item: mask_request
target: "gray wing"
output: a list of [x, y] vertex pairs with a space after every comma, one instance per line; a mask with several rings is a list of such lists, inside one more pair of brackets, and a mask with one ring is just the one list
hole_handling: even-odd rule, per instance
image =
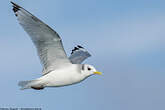
[[83, 48], [83, 47], [79, 45], [73, 49], [70, 57], [69, 56], [70, 61], [74, 64], [80, 64], [86, 59], [91, 56], [88, 51]]
[[71, 63], [67, 57], [67, 56], [65, 52], [63, 47], [61, 38], [60, 37], [56, 32], [47, 25], [40, 20], [24, 9], [16, 4], [12, 2], [11, 2], [13, 5], [13, 10], [20, 24], [23, 28], [28, 34], [32, 40], [35, 45], [37, 49], [38, 54], [40, 58], [41, 63], [42, 63], [44, 68], [44, 72], [43, 74], [49, 71], [53, 70], [62, 66], [64, 66], [64, 64], [71, 64]]

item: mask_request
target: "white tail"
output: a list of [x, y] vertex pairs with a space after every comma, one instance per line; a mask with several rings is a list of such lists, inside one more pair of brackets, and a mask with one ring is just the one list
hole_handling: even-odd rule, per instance
[[43, 89], [43, 87], [40, 83], [39, 85], [39, 81], [37, 80], [32, 80], [28, 81], [20, 81], [18, 84], [18, 86], [21, 86], [21, 90], [33, 88], [33, 89], [37, 89], [38, 90]]

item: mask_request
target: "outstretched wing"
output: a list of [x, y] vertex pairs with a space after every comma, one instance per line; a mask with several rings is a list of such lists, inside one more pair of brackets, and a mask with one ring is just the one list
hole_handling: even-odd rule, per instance
[[71, 64], [71, 63], [67, 57], [67, 56], [64, 50], [62, 43], [62, 41], [59, 35], [52, 29], [51, 28], [36, 17], [34, 16], [23, 8], [16, 4], [12, 2], [11, 2], [13, 5], [13, 10], [20, 24], [23, 28], [28, 34], [32, 40], [35, 45], [37, 49], [38, 54], [40, 58], [40, 60], [44, 67], [44, 72], [47, 72], [55, 69], [65, 65], [66, 64]]
[[71, 56], [69, 57], [70, 61], [74, 64], [80, 64], [86, 59], [91, 56], [88, 51], [83, 48], [83, 47], [79, 45], [73, 49], [71, 53]]

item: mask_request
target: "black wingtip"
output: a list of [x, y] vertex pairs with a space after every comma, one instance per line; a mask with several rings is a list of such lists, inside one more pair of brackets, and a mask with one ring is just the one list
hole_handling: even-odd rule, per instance
[[82, 46], [78, 45], [76, 46], [79, 48], [84, 48]]
[[80, 49], [80, 48], [85, 49], [81, 46], [79, 45], [78, 44], [76, 48], [75, 46], [71, 53], [71, 54], [75, 53], [73, 52]]
[[71, 54], [75, 53], [73, 52], [79, 49], [80, 48], [75, 47], [74, 48], [71, 53]]
[[15, 3], [11, 1], [9, 2], [14, 5]]
[[[20, 10], [21, 7], [15, 3], [11, 1], [10, 1], [13, 6], [13, 9], [14, 13], [15, 13]], [[17, 15], [16, 14], [16, 16], [17, 16]]]
[[10, 2], [12, 5], [20, 8], [20, 6], [15, 3], [11, 1]]

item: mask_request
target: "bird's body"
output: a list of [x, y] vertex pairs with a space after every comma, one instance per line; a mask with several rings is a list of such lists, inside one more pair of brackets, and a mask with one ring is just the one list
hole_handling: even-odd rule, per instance
[[43, 76], [39, 78], [39, 80], [44, 82], [44, 86], [47, 87], [54, 86], [56, 87], [69, 85], [73, 84], [78, 83], [83, 80], [86, 76], [82, 75], [84, 74], [78, 74], [82, 72], [78, 70], [81, 70], [79, 69], [80, 67], [78, 66], [81, 66], [76, 64], [72, 64], [70, 65], [69, 65], [63, 69], [62, 68], [60, 69], [55, 70], [50, 72], [50, 73]]
[[27, 89], [31, 88], [39, 90], [44, 88], [47, 87], [57, 87], [75, 84], [80, 82], [85, 79], [89, 76], [93, 74], [100, 74], [100, 72], [97, 72], [95, 68], [93, 66], [85, 64], [81, 64], [85, 59], [91, 56], [84, 48], [78, 45], [78, 46], [73, 49], [70, 57], [68, 58], [64, 50], [61, 38], [60, 37], [55, 31], [43, 22], [26, 10], [18, 5], [12, 2], [13, 6], [13, 10], [20, 24], [23, 28], [28, 34], [35, 45], [37, 50], [38, 55], [43, 66], [43, 75], [39, 78], [34, 80], [26, 81], [19, 81], [19, 86], [23, 87], [20, 89]]
[[27, 82], [28, 84], [25, 85], [24, 87], [24, 84], [22, 89], [32, 88], [35, 89], [42, 89], [46, 87], [58, 87], [70, 85], [78, 83], [85, 79], [91, 75], [93, 74], [84, 74], [82, 70], [80, 69], [85, 65], [79, 64], [69, 64], [71, 65], [66, 65], [66, 67], [57, 69], [58, 70], [53, 70], [51, 71], [47, 74], [46, 74], [35, 80], [29, 81], [21, 81], [20, 84], [21, 87], [22, 82], [23, 84]]

